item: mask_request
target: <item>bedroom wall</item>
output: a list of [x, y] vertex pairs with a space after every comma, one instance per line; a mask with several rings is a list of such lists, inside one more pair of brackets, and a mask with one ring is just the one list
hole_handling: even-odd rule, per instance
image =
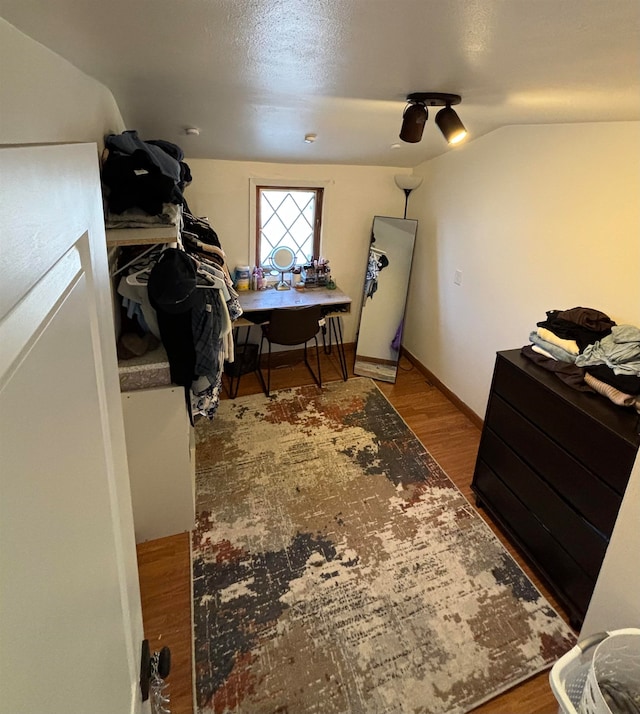
[[640, 565], [637, 560], [640, 548], [640, 455], [636, 460], [612, 536], [598, 578], [581, 633], [585, 637], [594, 633], [627, 627], [640, 627]]
[[[414, 173], [424, 176], [423, 184], [411, 195], [409, 216], [420, 220], [408, 304], [404, 346], [479, 416], [484, 416], [495, 354], [499, 350], [521, 347], [547, 310], [586, 306], [603, 310], [619, 323], [640, 323], [640, 122], [506, 127], [419, 166]], [[462, 270], [462, 285], [454, 285], [454, 271]]]
[[0, 144], [21, 144], [75, 142], [96, 142], [101, 152], [104, 136], [109, 133], [120, 133], [125, 127], [121, 114], [111, 93], [106, 87], [82, 72], [70, 63], [0, 18], [0, 64], [2, 79], [0, 86]]
[[353, 299], [351, 314], [344, 319], [344, 342], [353, 342], [357, 328], [372, 224], [374, 215], [402, 216], [404, 208], [404, 194], [395, 186], [394, 175], [398, 173], [410, 173], [407, 169], [367, 166], [273, 164], [269, 163], [192, 159], [186, 157], [193, 179], [185, 194], [190, 208], [197, 215], [206, 216], [217, 233], [227, 256], [228, 266], [256, 264], [250, 249], [250, 233], [256, 230], [250, 214], [251, 179], [316, 182], [325, 188], [323, 214], [322, 247], [323, 256], [331, 261], [332, 276], [339, 287]]
[[[423, 184], [410, 196], [411, 217], [418, 218], [419, 224], [404, 340], [405, 346], [478, 415], [484, 415], [496, 351], [526, 345], [529, 333], [549, 309], [588, 306], [603, 310], [619, 323], [640, 324], [640, 122], [507, 127], [420, 166], [416, 172], [424, 177]], [[640, 535], [640, 455], [636, 460], [581, 634], [639, 624], [640, 603], [635, 596], [640, 582], [640, 564], [637, 557]], [[454, 270], [463, 270], [462, 285], [454, 285]]]

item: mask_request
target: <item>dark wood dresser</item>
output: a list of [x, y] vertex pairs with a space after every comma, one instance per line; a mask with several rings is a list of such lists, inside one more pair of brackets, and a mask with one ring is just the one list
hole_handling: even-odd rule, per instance
[[472, 486], [478, 505], [484, 507], [544, 578], [567, 610], [574, 626], [579, 626], [584, 618], [640, 442], [638, 417], [634, 410], [618, 407], [602, 396], [572, 389], [553, 374], [523, 357], [518, 350], [498, 352]]

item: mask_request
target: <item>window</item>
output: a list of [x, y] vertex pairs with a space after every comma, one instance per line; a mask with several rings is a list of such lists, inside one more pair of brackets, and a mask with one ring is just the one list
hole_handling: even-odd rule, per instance
[[269, 267], [269, 257], [274, 249], [285, 246], [292, 248], [296, 257], [296, 265], [302, 265], [320, 256], [320, 242], [323, 188], [311, 188], [256, 186], [256, 265]]

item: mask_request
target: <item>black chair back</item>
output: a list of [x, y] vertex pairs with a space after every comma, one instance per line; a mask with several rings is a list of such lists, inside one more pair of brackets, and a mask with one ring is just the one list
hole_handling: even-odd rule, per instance
[[275, 309], [271, 312], [268, 325], [263, 326], [264, 332], [271, 343], [282, 345], [299, 345], [313, 339], [319, 329], [319, 322], [322, 316], [320, 305], [296, 308]]

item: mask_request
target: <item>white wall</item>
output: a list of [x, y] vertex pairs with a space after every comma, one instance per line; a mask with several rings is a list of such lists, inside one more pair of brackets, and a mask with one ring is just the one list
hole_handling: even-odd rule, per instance
[[[619, 323], [640, 324], [640, 122], [508, 127], [418, 167], [425, 180], [409, 201], [419, 225], [404, 340], [404, 344], [448, 387], [480, 416], [484, 415], [496, 351], [519, 347], [528, 342], [528, 335], [547, 310], [583, 305], [603, 310]], [[634, 466], [583, 629], [584, 634], [640, 624], [640, 458]], [[463, 270], [462, 286], [455, 286], [453, 281], [455, 269]]]
[[638, 562], [640, 551], [640, 456], [637, 456], [629, 483], [586, 616], [581, 634], [585, 636], [598, 632], [626, 627], [640, 627], [640, 566]]
[[[585, 306], [602, 310], [619, 322], [640, 323], [640, 122], [507, 127], [417, 167], [424, 180], [409, 200], [410, 216], [419, 220], [404, 339], [405, 346], [478, 415], [484, 415], [496, 351], [523, 346], [546, 310]], [[463, 270], [462, 286], [454, 285], [454, 270]]]
[[193, 159], [187, 158], [193, 179], [185, 194], [190, 208], [195, 215], [206, 216], [219, 237], [231, 270], [236, 265], [255, 265], [255, 259], [250, 250], [250, 235], [255, 229], [250, 220], [250, 179], [316, 181], [325, 187], [323, 214], [322, 255], [330, 261], [333, 278], [339, 287], [353, 299], [351, 314], [344, 320], [344, 340], [349, 343], [355, 339], [367, 261], [371, 229], [374, 215], [383, 215], [401, 217], [404, 209], [404, 194], [396, 187], [393, 176], [398, 173], [407, 173], [406, 169], [364, 166], [278, 164]]
[[124, 130], [124, 123], [111, 92], [103, 85], [86, 75], [62, 58], [0, 18], [0, 144], [64, 143], [69, 142], [95, 142], [101, 151], [104, 135], [111, 133], [118, 133]]

